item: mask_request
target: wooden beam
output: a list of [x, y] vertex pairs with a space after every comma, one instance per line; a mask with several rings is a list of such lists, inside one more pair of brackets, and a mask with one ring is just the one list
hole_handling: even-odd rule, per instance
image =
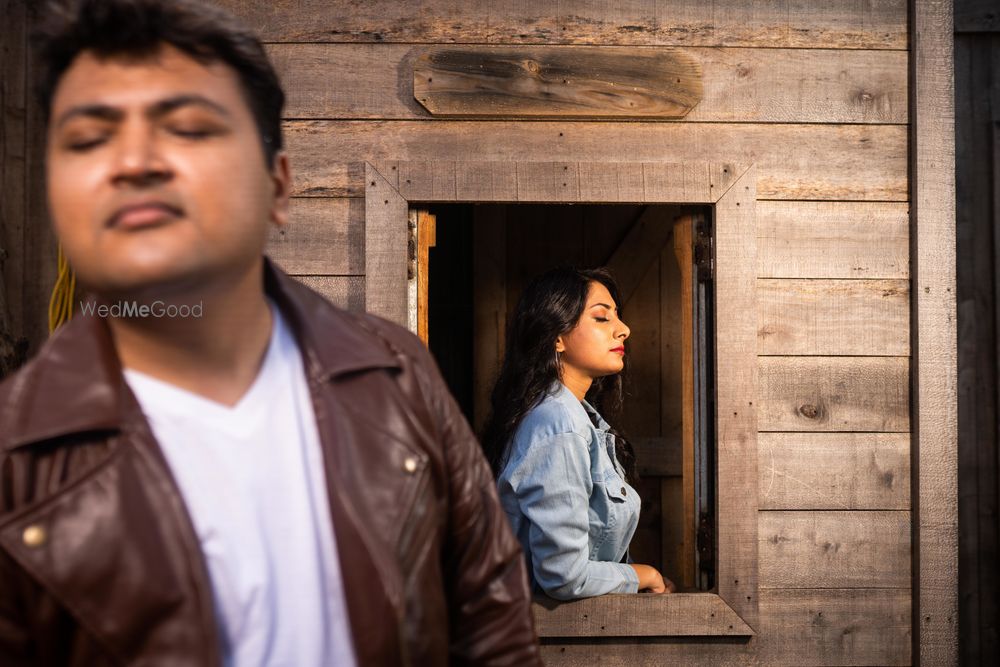
[[238, 0], [216, 0], [242, 18], [266, 42], [438, 43], [671, 45], [690, 46], [760, 46], [763, 38], [770, 47], [870, 49], [907, 49], [907, 0], [884, 0], [860, 3], [855, 0], [827, 0], [818, 12], [814, 4], [787, 1], [751, 2], [744, 0], [715, 0], [709, 3], [686, 0], [633, 0], [627, 3], [583, 2], [556, 4], [518, 0], [494, 0], [490, 2], [461, 2], [454, 0], [410, 0], [376, 3], [336, 2], [297, 3]]
[[654, 262], [659, 259], [661, 252], [673, 233], [671, 221], [665, 219], [662, 209], [649, 205], [634, 222], [625, 238], [614, 251], [605, 264], [617, 281], [623, 308], [627, 305], [639, 284]]
[[[386, 160], [465, 161], [529, 164], [542, 161], [552, 164], [593, 163], [618, 176], [617, 164], [638, 162], [651, 165], [729, 162], [757, 165], [757, 195], [764, 199], [858, 200], [901, 201], [908, 200], [907, 127], [898, 125], [835, 125], [734, 123], [606, 123], [582, 121], [484, 121], [480, 120], [394, 121], [285, 121], [284, 127], [288, 150], [296, 166], [295, 194], [315, 196], [361, 196], [364, 190], [363, 171], [352, 168], [360, 161]], [[700, 188], [708, 189], [703, 178], [691, 173], [689, 185], [683, 179], [665, 180], [654, 170], [648, 174], [649, 183], [639, 183], [639, 192], [665, 182], [672, 190], [643, 199], [634, 197], [636, 183], [625, 181], [630, 197], [615, 201], [691, 203], [713, 201], [719, 194], [706, 198]], [[599, 201], [586, 196], [587, 190], [581, 183], [579, 202]]]
[[914, 660], [925, 665], [958, 665], [958, 609], [957, 366], [954, 78], [953, 3], [949, 0], [912, 0], [911, 108], [911, 186], [914, 235], [911, 240], [914, 338], [911, 376], [914, 422], [913, 486], [918, 498], [914, 523], [915, 561]]
[[683, 518], [682, 531], [683, 557], [681, 563], [682, 583], [684, 587], [695, 587], [697, 574], [695, 566], [696, 542], [695, 461], [694, 423], [695, 415], [694, 335], [695, 331], [694, 312], [695, 286], [694, 263], [695, 216], [685, 215], [673, 223], [674, 252], [680, 273], [680, 289], [681, 297], [680, 312], [675, 314], [681, 321], [681, 352], [682, 452], [682, 498]]
[[614, 594], [561, 603], [544, 596], [536, 596], [533, 610], [537, 632], [540, 637], [579, 637], [692, 636], [749, 636], [755, 633], [718, 595], [707, 593], [675, 593], [666, 595], [636, 595]]
[[[702, 69], [703, 99], [683, 118], [688, 122], [889, 123], [907, 123], [907, 51], [888, 51], [754, 48], [696, 48], [681, 50]], [[426, 50], [409, 44], [293, 44], [270, 44], [267, 49], [288, 95], [285, 117], [301, 119], [341, 119], [404, 120], [429, 118], [430, 114], [414, 97], [415, 81], [406, 75]], [[641, 55], [659, 53], [663, 48], [632, 48], [628, 52]], [[526, 46], [513, 48], [529, 54], [541, 47]], [[622, 51], [621, 47], [601, 46], [596, 51]], [[575, 53], [581, 47], [547, 47]], [[330, 72], [336, 72], [338, 85], [330, 86]], [[491, 115], [508, 113], [502, 108]]]
[[683, 117], [703, 98], [701, 65], [685, 51], [667, 48], [652, 50], [536, 46], [515, 48], [467, 46], [435, 48], [426, 52], [417, 59], [413, 69], [413, 96], [434, 116], [650, 118], [678, 119]]
[[366, 165], [365, 214], [365, 307], [367, 311], [403, 326], [407, 326], [407, 224], [408, 202], [370, 165]]

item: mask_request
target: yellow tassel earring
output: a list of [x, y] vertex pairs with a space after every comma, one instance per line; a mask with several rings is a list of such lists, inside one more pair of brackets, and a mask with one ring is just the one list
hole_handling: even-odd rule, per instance
[[58, 251], [58, 276], [50, 300], [48, 313], [50, 334], [72, 318], [73, 312], [73, 303], [75, 291], [75, 275], [64, 255], [60, 244]]

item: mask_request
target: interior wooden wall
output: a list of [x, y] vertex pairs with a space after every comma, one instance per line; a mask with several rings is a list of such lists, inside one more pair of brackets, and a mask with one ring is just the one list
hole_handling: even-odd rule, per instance
[[1000, 571], [1000, 538], [998, 444], [998, 300], [1000, 296], [1000, 78], [1000, 9], [995, 2], [957, 0], [955, 7], [956, 170], [957, 286], [959, 341], [959, 645], [962, 665], [993, 665], [1000, 661]]
[[[272, 252], [291, 272], [303, 275], [340, 302], [358, 308], [363, 301], [363, 160], [397, 160], [682, 161], [730, 160], [758, 165], [759, 313], [759, 355], [760, 633], [749, 646], [720, 643], [622, 642], [600, 649], [609, 664], [659, 664], [668, 659], [805, 664], [908, 664], [911, 659], [908, 185], [907, 178], [907, 4], [905, 0], [808, 2], [735, 0], [530, 3], [516, 0], [482, 2], [308, 3], [224, 0], [263, 34], [289, 91], [287, 135], [295, 176], [295, 225], [272, 245]], [[412, 65], [429, 44], [682, 46], [703, 64], [705, 98], [685, 119], [673, 122], [434, 120], [412, 97]], [[549, 664], [593, 664], [594, 647], [570, 642], [545, 646]]]

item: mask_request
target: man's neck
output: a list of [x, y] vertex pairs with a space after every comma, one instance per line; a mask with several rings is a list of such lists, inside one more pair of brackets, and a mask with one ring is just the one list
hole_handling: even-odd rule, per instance
[[171, 304], [192, 306], [200, 303], [200, 316], [180, 317], [108, 318], [122, 366], [140, 372], [227, 406], [235, 405], [251, 386], [259, 371], [270, 340], [273, 322], [262, 286], [260, 265], [224, 286], [171, 297]]

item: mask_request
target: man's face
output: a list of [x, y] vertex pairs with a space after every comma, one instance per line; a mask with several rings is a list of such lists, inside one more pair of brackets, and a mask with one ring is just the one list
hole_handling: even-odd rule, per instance
[[154, 295], [168, 291], [197, 289], [215, 279], [244, 273], [260, 261], [269, 222], [284, 224], [287, 216], [288, 166], [283, 154], [271, 168], [265, 162], [253, 116], [244, 99], [236, 72], [223, 63], [202, 64], [172, 47], [164, 45], [155, 58], [139, 61], [98, 59], [88, 51], [78, 56], [59, 82], [53, 100], [48, 134], [47, 179], [50, 208], [57, 236], [81, 283], [102, 295]]

